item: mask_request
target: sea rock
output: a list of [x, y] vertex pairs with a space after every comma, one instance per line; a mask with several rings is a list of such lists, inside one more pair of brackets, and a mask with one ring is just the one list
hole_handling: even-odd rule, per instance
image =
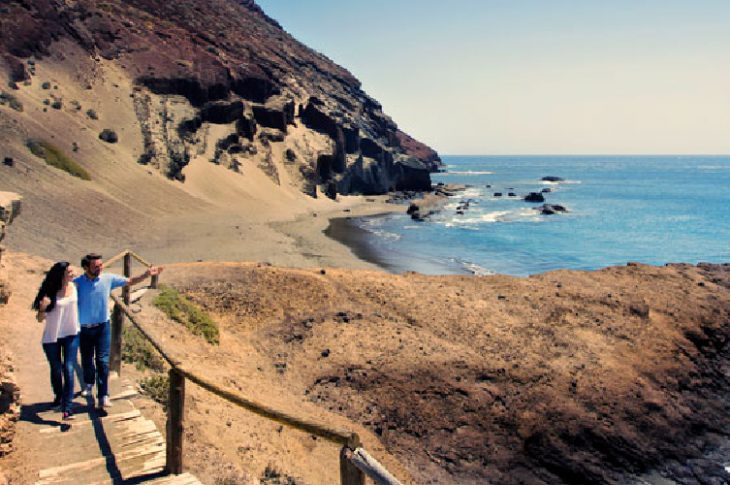
[[526, 202], [534, 202], [538, 203], [540, 202], [544, 202], [545, 200], [544, 196], [540, 193], [534, 192], [530, 192], [527, 196], [523, 197]]
[[552, 214], [568, 212], [564, 206], [556, 204], [543, 204], [542, 206], [535, 208], [540, 212], [545, 215], [552, 215]]
[[543, 193], [551, 193], [552, 191], [552, 189], [550, 188], [544, 188], [540, 191]]
[[503, 195], [503, 193], [501, 192], [496, 192], [492, 195], [494, 195], [494, 197], [502, 197]]
[[553, 182], [561, 182], [565, 180], [566, 179], [556, 176], [545, 176], [540, 180], [544, 181]]

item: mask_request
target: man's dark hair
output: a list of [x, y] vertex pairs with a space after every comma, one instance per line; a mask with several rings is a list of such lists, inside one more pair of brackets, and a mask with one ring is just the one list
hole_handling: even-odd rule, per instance
[[82, 268], [88, 268], [90, 265], [91, 261], [96, 260], [102, 259], [102, 255], [95, 253], [89, 253], [81, 259], [81, 264]]

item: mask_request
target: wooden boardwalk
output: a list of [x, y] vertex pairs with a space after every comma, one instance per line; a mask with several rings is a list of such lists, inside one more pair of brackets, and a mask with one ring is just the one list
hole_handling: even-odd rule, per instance
[[40, 434], [36, 442], [38, 455], [42, 457], [46, 468], [40, 470], [36, 485], [63, 484], [139, 484], [193, 485], [201, 483], [197, 478], [187, 473], [180, 475], [166, 475], [164, 470], [166, 455], [165, 439], [153, 422], [143, 417], [134, 404], [133, 398], [138, 394], [135, 387], [125, 380], [113, 377], [110, 381], [110, 390], [113, 406], [103, 413], [92, 408], [94, 401], [90, 398], [76, 397], [76, 419], [68, 422], [60, 422], [60, 412], [46, 409], [33, 414], [29, 409], [22, 420], [34, 427], [33, 432]]

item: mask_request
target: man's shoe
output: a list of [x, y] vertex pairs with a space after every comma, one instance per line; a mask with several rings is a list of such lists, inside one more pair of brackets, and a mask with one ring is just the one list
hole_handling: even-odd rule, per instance
[[93, 385], [91, 384], [86, 384], [84, 388], [82, 389], [81, 394], [82, 397], [88, 397], [92, 395], [92, 391]]
[[99, 409], [104, 409], [109, 408], [113, 406], [112, 402], [108, 395], [100, 398], [99, 403]]

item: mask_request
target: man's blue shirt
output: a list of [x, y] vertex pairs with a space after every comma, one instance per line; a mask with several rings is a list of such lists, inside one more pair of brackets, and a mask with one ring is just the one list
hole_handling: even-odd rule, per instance
[[109, 300], [111, 291], [116, 288], [124, 286], [127, 282], [127, 278], [112, 274], [102, 273], [98, 278], [91, 279], [85, 274], [81, 275], [74, 279], [77, 288], [78, 298], [79, 321], [82, 326], [105, 322], [109, 320]]

